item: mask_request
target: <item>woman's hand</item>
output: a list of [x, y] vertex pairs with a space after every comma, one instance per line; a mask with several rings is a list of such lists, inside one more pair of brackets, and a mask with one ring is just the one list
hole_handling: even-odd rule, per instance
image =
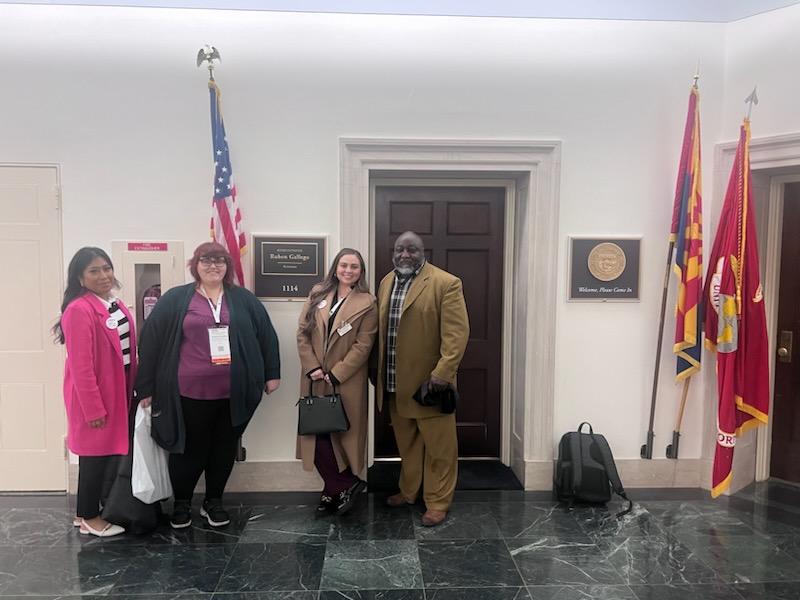
[[147, 408], [151, 406], [152, 402], [152, 397], [147, 397], [140, 400], [139, 405], [142, 409]]
[[105, 426], [106, 422], [106, 417], [102, 417], [102, 418], [97, 419], [89, 422], [89, 427], [97, 429], [102, 428]]
[[278, 389], [280, 385], [280, 379], [273, 379], [275, 380], [270, 380], [266, 382], [265, 389], [266, 394], [268, 395], [272, 393]]
[[324, 372], [321, 368], [319, 368], [309, 374], [309, 378], [313, 381], [317, 381], [324, 378], [325, 377], [325, 373]]

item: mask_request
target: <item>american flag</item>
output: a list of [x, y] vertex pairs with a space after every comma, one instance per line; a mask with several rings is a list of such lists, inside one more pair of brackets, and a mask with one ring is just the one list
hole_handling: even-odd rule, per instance
[[233, 179], [230, 157], [221, 110], [221, 93], [215, 82], [209, 81], [212, 134], [215, 170], [213, 187], [212, 214], [210, 226], [212, 239], [226, 247], [233, 260], [235, 282], [240, 286], [244, 286], [244, 276], [241, 257], [246, 249], [246, 238], [242, 228], [241, 214], [236, 201], [236, 187]]

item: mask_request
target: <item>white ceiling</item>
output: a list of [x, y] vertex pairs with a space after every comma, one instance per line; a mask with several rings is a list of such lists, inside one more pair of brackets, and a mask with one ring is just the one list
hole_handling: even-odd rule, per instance
[[24, 1], [0, 0], [0, 4], [39, 4], [220, 9], [299, 12], [424, 15], [492, 17], [598, 19], [673, 21], [729, 22], [799, 3], [800, 0], [494, 0], [97, 0], [34, 0]]

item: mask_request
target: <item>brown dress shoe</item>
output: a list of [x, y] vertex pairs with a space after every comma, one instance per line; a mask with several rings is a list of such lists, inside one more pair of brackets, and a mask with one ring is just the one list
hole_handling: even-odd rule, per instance
[[426, 527], [432, 527], [436, 526], [440, 524], [445, 520], [447, 515], [447, 511], [429, 509], [422, 515], [422, 525]]
[[390, 496], [386, 499], [386, 504], [391, 507], [398, 507], [410, 505], [414, 503], [413, 501], [409, 501], [402, 493], [398, 493]]

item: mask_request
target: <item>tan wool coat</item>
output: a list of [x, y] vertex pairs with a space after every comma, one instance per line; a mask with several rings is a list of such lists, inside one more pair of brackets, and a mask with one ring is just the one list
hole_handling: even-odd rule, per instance
[[[315, 306], [311, 306], [307, 300], [301, 312], [299, 323], [303, 323], [308, 310], [315, 311], [315, 326], [310, 336], [303, 334], [299, 326], [297, 334], [298, 351], [301, 363], [300, 386], [300, 397], [308, 394], [310, 380], [306, 375], [317, 368], [332, 373], [341, 384], [337, 389], [350, 422], [350, 428], [347, 432], [330, 434], [340, 471], [349, 466], [356, 475], [364, 469], [368, 426], [368, 360], [377, 333], [377, 309], [375, 297], [371, 294], [352, 290], [340, 307], [329, 331], [328, 324], [333, 292]], [[297, 456], [302, 459], [304, 469], [313, 471], [316, 436], [298, 436]], [[330, 392], [330, 386], [322, 381], [314, 382], [314, 393]], [[348, 323], [352, 328], [340, 335]]]
[[[469, 340], [469, 322], [461, 280], [455, 276], [426, 262], [411, 284], [404, 301], [396, 342], [396, 405], [399, 416], [412, 419], [442, 416], [439, 407], [422, 407], [413, 398], [414, 393], [432, 374], [455, 385], [457, 371]], [[391, 295], [395, 277], [394, 271], [384, 277], [380, 284], [378, 292], [379, 319], [378, 374], [376, 393], [377, 406], [382, 410], [385, 382], [386, 342]]]

